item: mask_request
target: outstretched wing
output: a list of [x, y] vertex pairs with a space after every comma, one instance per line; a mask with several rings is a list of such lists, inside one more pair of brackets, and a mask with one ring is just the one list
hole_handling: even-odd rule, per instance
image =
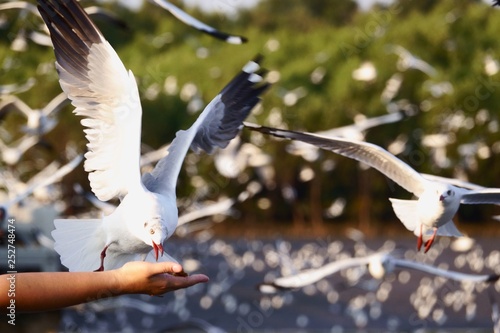
[[76, 108], [74, 112], [84, 118], [81, 122], [85, 130], [89, 150], [86, 154], [85, 169], [89, 174], [90, 183], [93, 191], [99, 199], [105, 201], [115, 197], [122, 197], [132, 188], [141, 185], [139, 164], [140, 150], [140, 132], [142, 111], [136, 82], [132, 73], [126, 69], [116, 53], [76, 0], [38, 0], [38, 8], [50, 32], [56, 58], [56, 68], [59, 75], [61, 87]]
[[324, 137], [310, 133], [285, 130], [245, 123], [245, 126], [250, 129], [278, 137], [305, 142], [326, 150], [351, 158], [364, 163], [376, 169], [397, 183], [406, 190], [418, 196], [424, 192], [426, 180], [417, 172], [408, 165], [384, 149], [376, 145], [364, 142], [338, 138]]
[[165, 0], [150, 0], [154, 3], [168, 11], [178, 19], [184, 23], [188, 25], [193, 27], [198, 30], [208, 34], [214, 37], [225, 41], [232, 44], [241, 44], [246, 42], [248, 40], [242, 36], [232, 35], [222, 32], [194, 18], [174, 5], [169, 2]]
[[158, 193], [172, 193], [175, 189], [178, 176], [185, 156], [190, 146], [195, 151], [203, 150], [210, 153], [217, 147], [224, 148], [238, 133], [242, 125], [243, 120], [247, 117], [251, 110], [260, 100], [260, 95], [269, 87], [260, 74], [261, 70], [257, 59], [246, 64], [243, 69], [207, 106], [192, 126], [187, 130], [178, 131], [168, 150], [168, 155], [160, 160], [152, 172], [143, 175], [143, 183], [150, 191]]
[[495, 204], [500, 205], [500, 189], [496, 188], [485, 188], [485, 189], [469, 191], [462, 195], [461, 202], [463, 204]]

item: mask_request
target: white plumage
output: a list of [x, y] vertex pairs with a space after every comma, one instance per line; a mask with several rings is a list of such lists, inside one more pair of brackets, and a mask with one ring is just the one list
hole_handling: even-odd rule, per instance
[[423, 241], [423, 235], [430, 236], [425, 245], [425, 253], [429, 250], [436, 235], [462, 237], [452, 220], [461, 204], [500, 204], [500, 189], [490, 189], [468, 190], [438, 181], [428, 180], [408, 165], [384, 149], [374, 144], [359, 141], [340, 138], [326, 137], [309, 133], [284, 130], [250, 124], [244, 124], [247, 128], [275, 136], [305, 142], [364, 163], [376, 169], [408, 191], [414, 194], [419, 199], [413, 200], [390, 199], [395, 213], [408, 230], [412, 231], [418, 237], [417, 247], [420, 251]]
[[56, 58], [56, 66], [62, 88], [75, 107], [75, 113], [83, 117], [82, 122], [88, 142], [85, 165], [93, 192], [101, 201], [119, 197], [121, 204], [110, 214], [102, 217], [99, 223], [95, 220], [56, 220], [53, 234], [56, 249], [61, 256], [61, 261], [72, 271], [100, 270], [118, 268], [126, 262], [146, 257], [153, 249], [156, 261], [163, 252], [163, 242], [175, 232], [178, 220], [175, 189], [179, 172], [188, 149], [211, 151], [217, 147], [225, 147], [238, 133], [243, 121], [255, 105], [260, 101], [259, 97], [268, 87], [259, 74], [260, 67], [257, 61], [252, 61], [214, 98], [188, 130], [178, 132], [168, 151], [168, 155], [160, 160], [154, 170], [141, 176], [140, 169], [140, 145], [142, 112], [137, 85], [131, 71], [127, 71], [116, 53], [76, 0], [39, 0], [39, 10], [50, 32]]

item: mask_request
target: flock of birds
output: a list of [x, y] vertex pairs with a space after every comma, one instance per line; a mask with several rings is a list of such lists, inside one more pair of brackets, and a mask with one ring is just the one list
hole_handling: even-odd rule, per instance
[[[22, 16], [31, 13], [41, 17], [46, 25], [35, 32], [19, 31], [12, 44], [13, 50], [22, 51], [27, 40], [54, 48], [57, 72], [63, 93], [59, 94], [42, 109], [32, 109], [15, 95], [34, 86], [33, 82], [0, 86], [0, 121], [14, 111], [26, 119], [19, 129], [22, 136], [18, 138], [0, 129], [1, 161], [6, 167], [1, 176], [0, 222], [5, 234], [6, 220], [29, 206], [39, 206], [62, 201], [58, 182], [85, 159], [84, 167], [89, 176], [92, 193], [87, 193], [77, 184], [74, 190], [95, 206], [99, 217], [91, 214], [70, 219], [55, 219], [51, 239], [34, 227], [26, 231], [19, 229], [19, 240], [28, 245], [39, 244], [55, 249], [60, 256], [62, 264], [72, 271], [97, 271], [116, 268], [131, 260], [179, 260], [189, 272], [204, 266], [204, 260], [192, 259], [180, 250], [169, 249], [170, 236], [202, 230], [197, 238], [200, 248], [206, 246], [226, 259], [226, 274], [230, 267], [234, 280], [219, 274], [200, 301], [200, 308], [208, 309], [217, 297], [223, 298], [226, 309], [235, 301], [225, 292], [237, 282], [246, 266], [260, 273], [266, 265], [282, 269], [282, 276], [268, 275], [263, 283], [256, 283], [257, 289], [275, 308], [286, 303], [287, 290], [319, 288], [326, 277], [336, 273], [357, 271], [357, 282], [366, 271], [372, 276], [377, 294], [388, 286], [382, 281], [395, 271], [417, 270], [435, 277], [459, 281], [470, 294], [499, 279], [497, 252], [491, 251], [490, 274], [463, 273], [417, 261], [423, 254], [406, 252], [404, 256], [391, 245], [375, 251], [369, 250], [359, 238], [354, 253], [348, 256], [333, 243], [338, 249], [316, 261], [302, 254], [292, 264], [290, 256], [279, 252], [284, 249], [278, 244], [271, 260], [261, 245], [255, 245], [264, 256], [260, 263], [248, 252], [238, 259], [228, 245], [209, 239], [206, 225], [195, 225], [190, 222], [218, 214], [231, 214], [234, 204], [250, 199], [273, 180], [272, 158], [255, 145], [241, 142], [237, 135], [242, 128], [268, 135], [293, 140], [287, 150], [312, 162], [319, 158], [318, 149], [326, 150], [358, 161], [377, 170], [415, 196], [416, 200], [390, 199], [395, 213], [407, 229], [417, 235], [417, 250], [423, 248], [427, 256], [436, 256], [432, 246], [440, 236], [462, 237], [452, 220], [461, 204], [500, 204], [500, 190], [419, 173], [395, 156], [394, 152], [364, 141], [364, 132], [372, 127], [395, 122], [415, 115], [411, 107], [371, 119], [362, 118], [349, 126], [316, 133], [310, 133], [253, 124], [244, 121], [270, 86], [258, 57], [247, 62], [240, 71], [205, 108], [189, 129], [178, 131], [173, 142], [157, 150], [141, 154], [141, 101], [133, 73], [127, 69], [90, 17], [106, 19], [118, 25], [124, 25], [114, 14], [97, 7], [83, 8], [77, 1], [38, 0], [38, 7], [18, 0], [0, 5], [0, 10], [18, 9]], [[190, 163], [189, 149], [198, 152], [214, 153], [215, 166], [223, 177], [237, 178], [247, 166], [258, 171], [259, 181], [250, 181], [238, 198], [223, 198], [200, 209], [190, 202], [196, 208], [178, 217], [177, 180], [181, 167]], [[44, 136], [58, 125], [58, 114], [70, 101], [75, 108], [75, 114], [82, 117], [88, 151], [84, 157], [69, 146], [65, 153], [68, 163], [52, 162], [27, 182], [19, 181], [25, 171], [20, 166], [26, 152], [40, 144]], [[167, 1], [151, 0], [181, 21], [203, 32], [233, 44], [245, 43], [244, 37], [223, 33], [190, 16]], [[417, 69], [431, 76], [436, 74], [432, 67], [400, 46], [390, 46], [387, 51], [399, 54], [399, 70]], [[370, 63], [365, 63], [353, 73], [353, 79], [371, 81], [376, 73]], [[284, 103], [293, 103], [307, 94], [302, 88], [283, 93]], [[390, 101], [402, 79], [395, 75], [388, 83], [383, 95]], [[413, 302], [420, 318], [431, 311], [423, 311], [425, 301], [416, 290]], [[328, 301], [339, 299], [331, 285], [324, 288]], [[114, 300], [87, 306], [96, 310]], [[66, 207], [53, 204], [57, 216]], [[204, 181], [193, 176], [202, 191]], [[174, 309], [183, 319], [182, 307]], [[118, 198], [119, 205], [107, 203]], [[148, 306], [135, 306], [143, 312]], [[176, 293], [184, 296], [191, 291]], [[192, 293], [201, 292], [198, 286]]]

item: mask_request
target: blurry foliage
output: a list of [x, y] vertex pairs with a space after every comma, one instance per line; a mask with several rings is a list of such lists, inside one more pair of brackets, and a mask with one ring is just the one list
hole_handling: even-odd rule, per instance
[[[180, 23], [168, 13], [148, 3], [136, 14], [107, 3], [129, 26], [129, 30], [122, 30], [105, 22], [96, 21], [127, 67], [136, 75], [143, 102], [143, 142], [155, 148], [172, 140], [177, 130], [189, 127], [199, 113], [186, 113], [190, 100], [182, 100], [180, 92], [188, 82], [197, 86], [195, 95], [207, 104], [238, 71], [244, 63], [259, 53], [265, 55], [264, 65], [280, 78], [264, 97], [261, 110], [250, 116], [250, 121], [312, 132], [350, 124], [358, 113], [371, 117], [387, 113], [387, 106], [380, 98], [390, 76], [399, 71], [403, 77], [402, 87], [392, 101], [422, 109], [416, 116], [395, 124], [386, 125], [368, 131], [366, 140], [386, 147], [401, 134], [405, 134], [408, 141], [405, 149], [400, 156], [419, 171], [453, 177], [459, 168], [471, 181], [491, 187], [500, 187], [500, 137], [494, 125], [500, 121], [498, 113], [500, 74], [486, 75], [484, 58], [500, 59], [498, 36], [500, 22], [498, 10], [478, 1], [398, 1], [388, 7], [378, 5], [368, 12], [359, 12], [354, 1], [294, 1], [263, 0], [256, 8], [241, 12], [236, 20], [195, 12], [195, 16], [220, 29], [249, 37], [249, 43], [241, 46], [225, 44]], [[322, 151], [319, 161], [311, 163], [285, 152], [287, 142], [266, 138], [261, 148], [273, 156], [276, 173], [276, 188], [266, 190], [252, 200], [241, 205], [242, 215], [258, 225], [274, 220], [286, 223], [303, 219], [304, 223], [321, 214], [313, 210], [324, 209], [336, 198], [343, 197], [348, 201], [345, 213], [336, 219], [323, 218], [324, 224], [360, 220], [359, 201], [370, 197], [370, 217], [375, 221], [396, 220], [387, 197], [408, 197], [407, 193], [391, 184], [375, 170], [361, 170], [356, 162]], [[18, 95], [32, 107], [41, 107], [60, 91], [55, 70], [53, 50], [28, 42], [27, 52], [14, 52], [9, 47], [20, 28], [39, 30], [42, 20], [30, 14], [22, 20], [16, 11], [1, 12], [0, 57], [0, 84], [19, 83], [35, 76], [38, 85]], [[45, 138], [53, 144], [53, 156], [61, 155], [66, 140], [77, 141], [78, 148], [84, 151], [85, 141], [80, 127], [69, 106], [61, 115], [60, 125]], [[447, 148], [449, 167], [438, 167], [432, 163], [430, 149], [421, 143], [423, 135], [449, 132], [452, 115], [460, 115], [452, 143]], [[214, 167], [212, 158], [201, 155], [195, 170], [218, 190], [211, 192], [212, 200], [223, 194], [234, 196], [245, 186], [236, 180], [221, 180]], [[388, 45], [400, 45], [434, 67], [437, 74], [433, 77], [414, 69], [398, 70], [398, 55], [388, 52]], [[474, 156], [478, 164], [471, 168], [458, 153], [461, 144], [482, 142], [489, 150], [488, 158]], [[365, 61], [371, 61], [377, 69], [377, 77], [368, 83], [354, 80], [351, 73]], [[472, 213], [468, 210], [459, 218], [473, 221], [488, 220], [495, 208], [484, 206]], [[194, 190], [189, 179], [191, 174], [182, 170], [178, 188], [178, 198], [190, 197]], [[305, 89], [307, 95], [290, 105], [284, 103], [283, 94], [299, 87]], [[304, 166], [312, 168], [318, 181], [302, 182], [297, 175]], [[283, 199], [281, 188], [288, 185], [297, 189], [296, 202], [290, 203]], [[447, 82], [454, 88], [450, 93], [433, 94], [428, 87]], [[259, 198], [269, 198], [273, 204], [269, 210], [258, 209]], [[176, 83], [173, 92], [165, 93], [165, 80], [169, 77]], [[336, 167], [331, 171], [323, 171], [322, 166], [326, 159], [335, 161]], [[271, 110], [280, 114], [281, 122], [277, 124], [269, 121]], [[310, 200], [314, 182], [321, 194]], [[17, 125], [5, 121], [3, 126], [13, 131]], [[257, 178], [253, 170], [246, 170], [249, 179]], [[362, 182], [361, 173], [368, 173], [369, 182]], [[251, 135], [243, 130], [242, 137], [249, 141]], [[463, 127], [463, 123], [471, 121], [473, 127]], [[478, 119], [479, 112], [485, 117]]]

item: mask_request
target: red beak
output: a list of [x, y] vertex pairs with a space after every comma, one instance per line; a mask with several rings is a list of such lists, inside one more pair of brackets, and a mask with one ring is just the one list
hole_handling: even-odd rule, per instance
[[439, 201], [443, 201], [445, 198], [442, 194], [439, 198]]
[[164, 250], [162, 244], [156, 244], [153, 240], [152, 242], [153, 246], [152, 244], [154, 250], [155, 256], [156, 261], [158, 261], [158, 257], [159, 251], [160, 249], [161, 253], [160, 256], [163, 256]]

